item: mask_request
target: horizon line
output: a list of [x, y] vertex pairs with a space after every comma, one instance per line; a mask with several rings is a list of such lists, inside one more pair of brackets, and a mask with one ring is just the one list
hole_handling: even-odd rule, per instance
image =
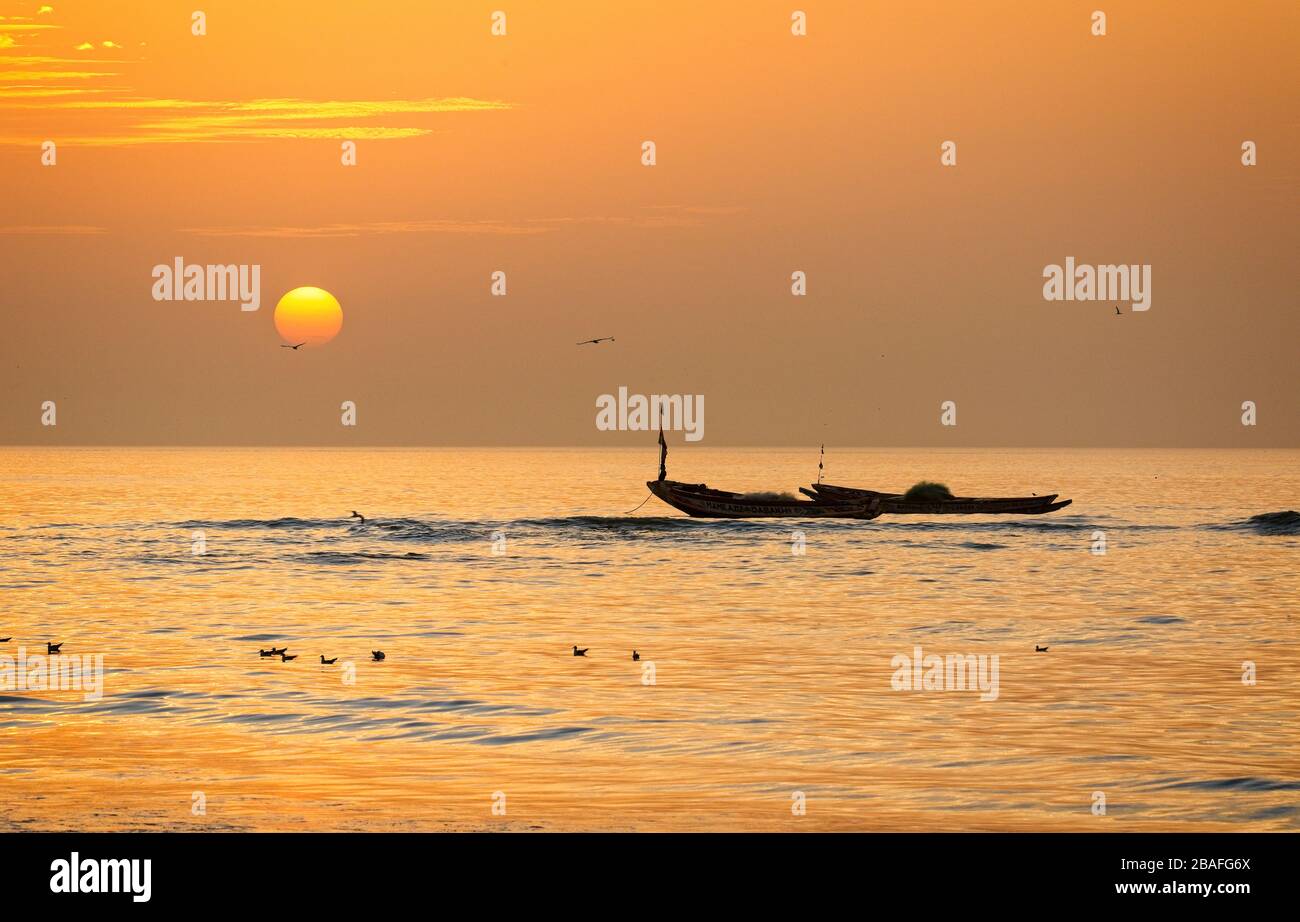
[[[332, 450], [455, 450], [478, 449], [523, 450], [639, 451], [656, 449], [656, 445], [642, 446], [624, 445], [610, 446], [538, 444], [366, 444], [362, 445], [282, 443], [269, 444], [247, 443], [90, 443], [62, 444], [0, 443], [0, 449], [305, 449]], [[1300, 450], [1300, 445], [1233, 446], [1213, 445], [1062, 445], [1012, 445], [998, 444], [946, 446], [942, 445], [859, 445], [845, 444], [831, 446], [836, 450], [1074, 450], [1078, 451], [1109, 450], [1211, 450], [1238, 451], [1261, 450], [1293, 451]], [[791, 444], [716, 443], [709, 445], [692, 444], [691, 449], [788, 449], [817, 448], [823, 443]]]

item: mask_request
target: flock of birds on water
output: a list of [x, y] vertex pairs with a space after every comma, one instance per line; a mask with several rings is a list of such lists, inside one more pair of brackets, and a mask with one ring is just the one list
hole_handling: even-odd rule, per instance
[[[271, 658], [279, 655], [282, 662], [289, 662], [298, 658], [299, 654], [288, 654], [288, 647], [277, 648], [273, 646], [269, 650], [259, 649], [259, 656], [263, 658]], [[58, 654], [65, 642], [55, 643], [46, 642], [48, 656]], [[583, 648], [573, 645], [571, 654], [576, 657], [585, 657], [591, 648]], [[371, 650], [371, 657], [374, 662], [384, 661], [387, 657], [383, 650]], [[320, 665], [333, 665], [337, 663], [339, 657], [327, 658], [320, 653]], [[641, 657], [638, 651], [634, 649], [631, 656], [632, 661], [639, 661]], [[14, 638], [10, 637], [0, 638], [0, 643], [8, 643]]]
[[[263, 658], [271, 658], [279, 656], [282, 662], [288, 662], [298, 658], [298, 654], [288, 654], [288, 647], [278, 648], [273, 646], [269, 649], [258, 649], [259, 656]], [[585, 657], [591, 648], [580, 648], [576, 645], [572, 645], [572, 653], [573, 657]], [[337, 663], [339, 657], [327, 658], [321, 653], [319, 659], [321, 665], [333, 665]], [[378, 662], [386, 659], [386, 654], [379, 650], [371, 651], [372, 661]], [[47, 644], [50, 653], [57, 653], [61, 644]], [[634, 649], [631, 656], [632, 661], [639, 661], [641, 657], [638, 651]], [[6, 642], [12, 638], [0, 638], [0, 642]]]
[[[269, 649], [259, 649], [258, 653], [261, 658], [272, 658], [279, 655], [281, 662], [289, 662], [297, 659], [299, 654], [288, 654], [288, 646], [279, 648], [273, 646]], [[53, 655], [60, 654], [60, 649], [65, 642], [56, 643], [46, 642], [47, 650], [47, 655]], [[579, 648], [576, 644], [572, 646], [572, 656], [577, 657], [586, 657], [591, 648]], [[386, 653], [381, 650], [371, 650], [372, 662], [380, 662], [386, 660]], [[326, 658], [322, 652], [319, 657], [320, 665], [335, 665], [338, 661], [338, 657]], [[638, 650], [632, 649], [631, 660], [635, 662], [640, 661], [641, 657]], [[1035, 652], [1048, 652], [1048, 647], [1035, 645]], [[10, 637], [0, 638], [0, 643], [8, 643], [14, 638]]]
[[[287, 647], [277, 648], [273, 646], [270, 650], [259, 649], [259, 657], [268, 658], [279, 656], [282, 662], [288, 662], [298, 658], [298, 654], [289, 655]], [[371, 651], [372, 661], [378, 662], [386, 659], [386, 655], [383, 651], [376, 650]], [[327, 658], [320, 653], [320, 665], [333, 665], [337, 663], [339, 657]]]

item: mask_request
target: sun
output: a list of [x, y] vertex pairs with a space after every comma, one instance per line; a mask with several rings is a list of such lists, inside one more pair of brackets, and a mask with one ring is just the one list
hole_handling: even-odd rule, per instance
[[274, 313], [274, 320], [277, 331], [288, 344], [305, 343], [310, 346], [322, 345], [332, 340], [342, 329], [343, 312], [337, 299], [326, 290], [316, 287], [307, 286], [296, 288], [285, 294], [277, 303]]

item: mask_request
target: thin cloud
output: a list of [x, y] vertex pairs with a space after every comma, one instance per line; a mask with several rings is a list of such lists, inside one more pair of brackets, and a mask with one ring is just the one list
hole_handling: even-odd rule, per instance
[[[231, 143], [292, 139], [399, 140], [432, 134], [428, 118], [454, 113], [498, 111], [514, 108], [509, 102], [460, 96], [378, 100], [319, 100], [296, 98], [263, 98], [235, 100], [186, 100], [135, 95], [120, 86], [122, 75], [108, 66], [146, 63], [142, 60], [107, 60], [99, 56], [110, 51], [120, 58], [134, 58], [116, 39], [81, 42], [72, 46], [80, 57], [74, 60], [58, 57], [50, 40], [21, 57], [0, 55], [0, 113], [23, 115], [22, 109], [38, 110], [54, 122], [45, 131], [59, 136], [63, 143], [81, 146], [118, 147], [144, 144]], [[55, 24], [0, 22], [0, 47], [15, 48], [17, 35], [35, 41], [47, 30], [62, 28]], [[27, 146], [34, 140], [28, 136], [0, 136], [0, 146]], [[68, 85], [85, 83], [85, 92]]]
[[89, 79], [101, 77], [118, 76], [118, 74], [109, 72], [75, 71], [9, 71], [0, 73], [0, 81], [16, 81], [20, 80], [29, 81], [75, 79]]
[[[93, 94], [107, 92], [103, 89], [79, 87], [61, 87], [18, 86], [4, 88], [4, 95], [6, 99], [21, 98], [41, 98]], [[15, 138], [13, 139], [0, 139], [0, 145], [30, 143], [30, 138]]]
[[87, 225], [0, 225], [0, 235], [36, 236], [53, 235], [99, 235], [107, 232], [105, 228]]
[[[344, 119], [375, 120], [387, 117], [505, 110], [513, 107], [509, 102], [463, 97], [438, 97], [422, 99], [368, 100], [354, 101], [280, 98], [227, 101], [139, 98], [75, 98], [51, 104], [29, 104], [25, 107], [52, 111], [139, 112], [144, 117], [138, 122], [125, 128], [118, 126], [100, 133], [64, 133], [65, 142], [86, 146], [112, 146], [196, 142], [230, 142], [279, 139], [322, 139], [389, 140], [417, 137], [433, 133], [431, 128], [409, 125], [330, 124]], [[79, 72], [23, 72], [0, 79], [34, 80], [83, 76]], [[0, 144], [26, 143], [26, 139], [2, 138]], [[12, 108], [24, 108], [20, 102]]]
[[741, 206], [723, 205], [676, 205], [667, 204], [663, 205], [653, 205], [645, 206], [651, 209], [665, 211], [674, 211], [686, 214], [710, 216], [726, 216], [744, 213], [746, 209]]
[[75, 64], [83, 66], [88, 63], [101, 64], [116, 64], [137, 63], [120, 60], [100, 59], [89, 61], [84, 57], [76, 57], [72, 58], [37, 55], [14, 55], [3, 57], [3, 63], [14, 66], [28, 66], [36, 64], [64, 63]]
[[298, 226], [242, 226], [181, 228], [178, 232], [200, 236], [310, 239], [402, 234], [447, 234], [525, 236], [551, 233], [565, 227], [588, 226], [620, 226], [643, 229], [693, 227], [703, 224], [698, 216], [656, 215], [609, 216], [603, 215], [529, 218], [512, 221], [489, 220], [467, 221], [449, 219], [361, 222]]
[[528, 235], [546, 233], [546, 228], [522, 224], [487, 220], [479, 221], [420, 220], [415, 221], [339, 223], [313, 226], [266, 226], [181, 228], [180, 232], [199, 236], [231, 237], [326, 238], [354, 237], [374, 235], [433, 233], [481, 235]]
[[463, 97], [443, 97], [414, 100], [341, 101], [320, 101], [297, 98], [271, 98], [240, 101], [208, 101], [173, 99], [133, 98], [71, 105], [70, 108], [156, 109], [161, 110], [178, 109], [207, 110], [201, 117], [214, 122], [265, 119], [315, 119], [376, 116], [389, 114], [476, 111], [513, 108], [509, 103]]

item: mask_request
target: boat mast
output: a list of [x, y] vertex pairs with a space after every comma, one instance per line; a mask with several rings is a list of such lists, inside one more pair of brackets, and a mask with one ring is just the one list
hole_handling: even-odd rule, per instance
[[661, 405], [660, 410], [660, 424], [658, 440], [660, 449], [660, 455], [658, 481], [663, 482], [666, 478], [666, 463], [667, 447], [663, 432], [663, 412]]

